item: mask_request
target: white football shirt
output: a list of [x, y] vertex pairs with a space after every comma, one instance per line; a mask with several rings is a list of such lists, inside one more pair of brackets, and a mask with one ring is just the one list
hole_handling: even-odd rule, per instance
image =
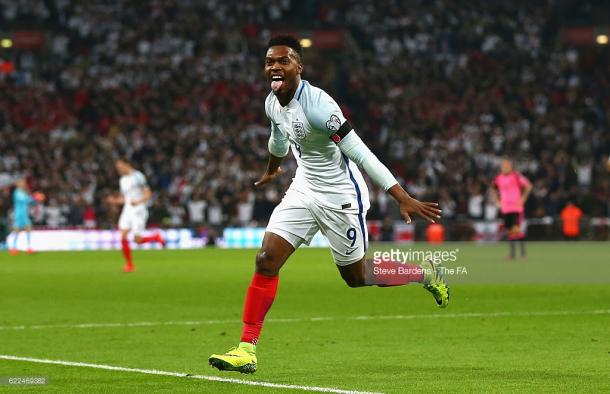
[[[130, 174], [121, 176], [119, 181], [121, 193], [123, 194], [125, 201], [124, 207], [131, 207], [131, 201], [142, 199], [144, 191], [147, 187], [147, 183], [144, 175], [140, 171], [134, 170]], [[140, 204], [141, 206], [145, 206], [145, 204]]]
[[298, 165], [295, 176], [289, 189], [297, 190], [310, 197], [326, 208], [361, 213], [369, 209], [369, 194], [367, 186], [358, 167], [345, 156], [334, 141], [330, 137], [337, 133], [346, 120], [335, 100], [323, 90], [313, 86], [305, 80], [301, 80], [294, 98], [283, 108], [272, 91], [265, 101], [266, 116], [270, 119], [273, 138], [288, 142]]

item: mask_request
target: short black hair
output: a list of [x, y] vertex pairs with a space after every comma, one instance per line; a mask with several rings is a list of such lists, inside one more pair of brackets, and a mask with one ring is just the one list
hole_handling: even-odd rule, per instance
[[302, 58], [302, 47], [299, 40], [293, 36], [289, 35], [278, 35], [271, 38], [268, 42], [267, 49], [273, 46], [277, 46], [279, 45], [283, 46], [287, 46], [295, 50], [299, 57], [300, 62]]

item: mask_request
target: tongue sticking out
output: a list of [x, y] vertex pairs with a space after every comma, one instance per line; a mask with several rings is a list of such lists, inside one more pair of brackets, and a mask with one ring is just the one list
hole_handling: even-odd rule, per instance
[[275, 92], [276, 92], [280, 89], [283, 84], [283, 81], [272, 81], [271, 84], [271, 89]]

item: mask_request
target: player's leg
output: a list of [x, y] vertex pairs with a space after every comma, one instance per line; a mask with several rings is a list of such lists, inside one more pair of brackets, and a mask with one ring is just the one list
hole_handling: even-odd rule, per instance
[[517, 244], [520, 240], [520, 231], [519, 226], [516, 224], [509, 229], [508, 235], [508, 239], [510, 247], [510, 256], [509, 254], [510, 259], [515, 259], [516, 257], [516, 250]]
[[121, 248], [122, 252], [125, 262], [123, 270], [125, 272], [132, 272], [136, 269], [133, 264], [132, 255], [128, 237], [133, 225], [133, 212], [124, 208], [124, 207], [119, 218], [118, 226], [121, 233]]
[[516, 215], [513, 213], [503, 213], [504, 226], [506, 230], [507, 234], [507, 239], [509, 246], [509, 254], [507, 258], [511, 260], [515, 258], [516, 244], [516, 233], [517, 235], [516, 226]]
[[368, 235], [364, 214], [344, 213], [340, 211], [324, 210], [316, 210], [315, 214], [320, 224], [320, 229], [329, 241], [334, 260], [344, 281], [349, 287], [376, 286], [384, 287], [405, 285], [411, 283], [420, 283], [433, 294], [439, 306], [443, 307], [447, 305], [449, 296], [448, 289], [442, 277], [442, 266], [427, 261], [420, 264], [393, 261], [380, 258], [373, 259], [365, 257], [368, 240]]
[[342, 265], [336, 264], [341, 276], [349, 287], [375, 286], [384, 287], [399, 286], [411, 283], [424, 283], [426, 278], [426, 273], [432, 274], [432, 270], [428, 270], [421, 265], [410, 263], [402, 263], [389, 260], [377, 260], [363, 257], [359, 261], [346, 265]]
[[13, 218], [13, 234], [14, 234], [12, 247], [9, 247], [9, 252], [11, 255], [15, 255], [19, 254], [18, 246], [18, 242], [19, 236], [22, 231], [28, 224], [26, 216], [16, 211]]
[[522, 224], [523, 220], [522, 213], [509, 213], [505, 215], [505, 226], [507, 229], [507, 238], [509, 242], [510, 250], [509, 259], [516, 259], [516, 250], [517, 244], [519, 244], [522, 258], [525, 257], [525, 245], [524, 240], [525, 236], [522, 228]]
[[254, 373], [257, 367], [256, 346], [263, 324], [266, 315], [272, 305], [276, 295], [279, 279], [278, 272], [295, 249], [293, 245], [279, 235], [267, 231], [264, 237], [263, 244], [256, 256], [255, 265], [255, 272], [247, 291], [244, 305], [242, 334], [239, 345], [223, 355], [214, 354], [209, 357], [209, 364], [220, 370], [235, 371], [243, 373]]
[[274, 301], [279, 281], [279, 271], [289, 257], [303, 242], [309, 243], [318, 230], [316, 223], [301, 197], [292, 193], [288, 193], [274, 211], [271, 217], [264, 237], [262, 246], [256, 256], [255, 263], [255, 272], [246, 294], [243, 316], [243, 326], [241, 340], [237, 347], [222, 355], [210, 355], [209, 364], [221, 370], [236, 371], [244, 373], [254, 373], [257, 367], [256, 348], [265, 317]]
[[19, 253], [18, 249], [17, 249], [19, 234], [21, 230], [17, 227], [15, 225], [12, 232], [13, 236], [12, 241], [12, 245], [9, 246], [9, 254], [14, 255], [18, 255]]
[[148, 218], [148, 211], [144, 209], [137, 213], [137, 217], [136, 222], [133, 227], [137, 229], [134, 232], [134, 241], [139, 244], [153, 243], [159, 243], [163, 247], [165, 247], [166, 243], [160, 231], [153, 235], [143, 236], [141, 234], [146, 227], [146, 223]]
[[152, 243], [158, 243], [163, 247], [165, 247], [165, 241], [162, 235], [161, 236], [161, 232], [154, 233], [156, 234], [145, 236], [138, 236], [133, 239], [139, 244]]
[[26, 249], [28, 254], [33, 254], [33, 250], [31, 244], [31, 225], [27, 225], [24, 230], [26, 234], [26, 241], [27, 249]]
[[[374, 260], [365, 258], [368, 241], [368, 233], [365, 223], [365, 213], [346, 212], [331, 210], [321, 208], [315, 209], [314, 214], [320, 225], [320, 230], [328, 240], [334, 260], [342, 277], [348, 286], [356, 287], [376, 285], [381, 286], [391, 286], [402, 285], [414, 282], [422, 282], [424, 278], [424, 270], [417, 264], [400, 264], [396, 262], [385, 260]], [[402, 269], [398, 275], [398, 268]]]
[[256, 345], [261, 331], [264, 318], [273, 303], [277, 290], [279, 279], [279, 271], [289, 257], [295, 250], [294, 246], [280, 236], [270, 232], [266, 232], [264, 237], [263, 244], [256, 256], [255, 263], [255, 271], [250, 285], [247, 291], [246, 296], [243, 317], [243, 327], [241, 341]]
[[410, 283], [421, 283], [425, 289], [429, 291], [433, 296], [438, 306], [444, 309], [448, 304], [450, 293], [446, 282], [443, 277], [443, 267], [438, 263], [434, 263], [431, 261], [425, 261], [421, 264], [396, 262], [389, 260], [379, 260], [367, 258], [363, 256], [359, 261], [346, 265], [341, 265], [337, 264], [341, 276], [349, 287], [355, 287], [370, 286], [389, 287], [406, 285]]
[[520, 247], [520, 251], [521, 257], [522, 259], [526, 258], [526, 253], [525, 238], [523, 234], [518, 240]]
[[136, 269], [133, 263], [131, 250], [128, 237], [129, 233], [129, 229], [122, 228], [124, 229], [120, 229], [121, 235], [121, 246], [122, 252], [125, 262], [123, 269], [124, 272], [132, 272]]
[[517, 215], [517, 230], [518, 232], [517, 237], [520, 247], [521, 258], [525, 258], [526, 256], [525, 240], [524, 213], [522, 212]]

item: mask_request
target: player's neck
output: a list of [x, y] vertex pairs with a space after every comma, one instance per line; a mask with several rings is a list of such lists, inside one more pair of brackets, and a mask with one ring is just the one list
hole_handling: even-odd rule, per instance
[[293, 89], [290, 90], [284, 94], [276, 94], [276, 96], [281, 106], [284, 107], [288, 105], [291, 102], [295, 95], [297, 90], [301, 83], [301, 79], [300, 76], [297, 76], [296, 83]]

